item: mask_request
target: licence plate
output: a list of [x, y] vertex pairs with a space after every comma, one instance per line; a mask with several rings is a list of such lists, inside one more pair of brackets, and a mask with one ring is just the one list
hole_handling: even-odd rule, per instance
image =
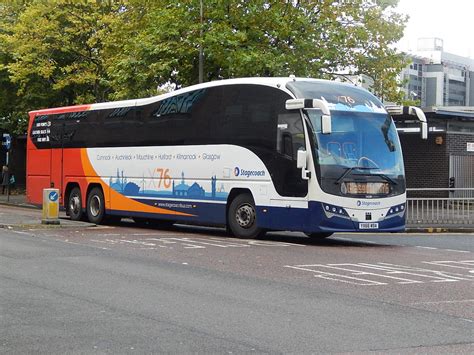
[[379, 228], [379, 224], [377, 223], [359, 223], [359, 229], [377, 229]]

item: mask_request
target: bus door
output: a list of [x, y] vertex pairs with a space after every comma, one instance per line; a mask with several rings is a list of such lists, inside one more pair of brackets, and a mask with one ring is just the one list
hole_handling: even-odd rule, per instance
[[62, 116], [56, 118], [51, 127], [51, 131], [50, 135], [51, 145], [50, 172], [50, 187], [55, 188], [60, 190], [60, 203], [62, 203], [63, 174], [63, 147], [64, 125], [64, 120]]
[[292, 200], [300, 200], [305, 201], [308, 191], [308, 180], [302, 179], [301, 169], [297, 168], [297, 158], [299, 150], [306, 150], [305, 137], [303, 125], [301, 117], [299, 113], [286, 113], [278, 115], [277, 138], [277, 147], [278, 172], [281, 181], [276, 189], [283, 198], [288, 197]]

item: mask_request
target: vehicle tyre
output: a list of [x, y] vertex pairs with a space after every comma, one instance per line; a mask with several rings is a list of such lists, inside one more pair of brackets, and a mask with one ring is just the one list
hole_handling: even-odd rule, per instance
[[97, 187], [93, 187], [90, 191], [87, 198], [87, 208], [86, 206], [88, 220], [92, 223], [99, 224], [104, 221], [105, 213], [105, 202], [103, 193], [101, 188]]
[[266, 232], [257, 226], [257, 218], [255, 204], [251, 194], [245, 193], [246, 194], [241, 194], [234, 198], [229, 206], [227, 219], [228, 221], [228, 227], [233, 235], [239, 238], [254, 238], [260, 236]]
[[333, 233], [329, 232], [320, 232], [318, 233], [305, 233], [308, 237], [314, 240], [320, 240], [325, 239], [333, 235]]
[[70, 217], [70, 219], [74, 221], [78, 221], [82, 219], [83, 217], [82, 201], [81, 196], [81, 192], [79, 187], [74, 187], [71, 191], [68, 197], [67, 206], [67, 213]]

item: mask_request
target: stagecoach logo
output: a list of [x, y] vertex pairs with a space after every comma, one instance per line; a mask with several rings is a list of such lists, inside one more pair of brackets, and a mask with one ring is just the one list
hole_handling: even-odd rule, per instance
[[367, 207], [374, 206], [378, 206], [380, 205], [380, 201], [363, 201], [359, 200], [357, 201], [357, 205], [358, 207], [362, 206]]
[[243, 176], [248, 178], [251, 177], [256, 177], [265, 176], [265, 171], [263, 170], [248, 170], [242, 169], [238, 167], [235, 167], [234, 170], [234, 174], [236, 177], [239, 176]]

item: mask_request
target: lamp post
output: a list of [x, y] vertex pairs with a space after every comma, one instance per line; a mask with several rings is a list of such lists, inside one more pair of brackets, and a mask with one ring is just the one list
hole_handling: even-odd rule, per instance
[[203, 0], [200, 0], [200, 37], [201, 41], [199, 51], [199, 83], [203, 83], [203, 44], [202, 42], [203, 32], [202, 28], [203, 24]]

